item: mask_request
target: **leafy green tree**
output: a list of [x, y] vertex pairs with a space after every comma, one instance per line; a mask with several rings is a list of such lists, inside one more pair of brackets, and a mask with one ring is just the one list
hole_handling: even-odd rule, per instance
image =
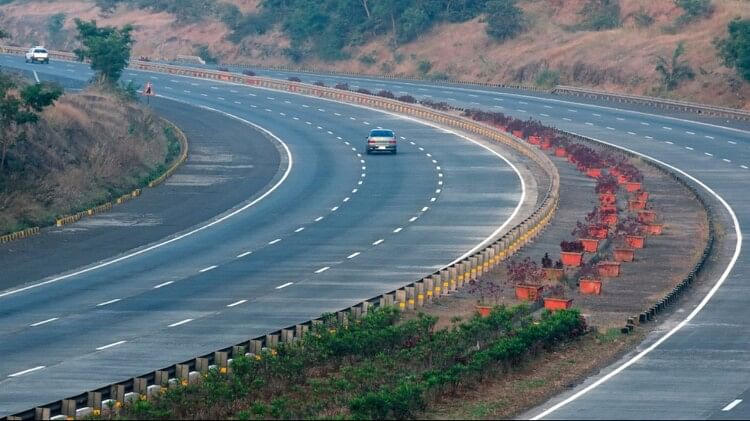
[[74, 51], [81, 61], [87, 58], [91, 60], [91, 68], [95, 71], [98, 82], [105, 85], [116, 85], [124, 69], [129, 63], [131, 49], [134, 41], [131, 35], [133, 28], [130, 24], [120, 28], [110, 26], [98, 27], [95, 20], [85, 21], [76, 18], [75, 22], [78, 33], [76, 39], [81, 42], [82, 46]]
[[51, 105], [62, 95], [62, 89], [57, 85], [46, 83], [40, 83], [20, 87], [16, 80], [5, 74], [0, 74], [0, 172], [3, 171], [8, 151], [14, 145], [25, 138], [25, 128], [39, 120], [38, 112]]
[[689, 23], [698, 19], [708, 17], [712, 14], [714, 9], [711, 0], [675, 0], [675, 4], [685, 12], [678, 18], [677, 23], [681, 25], [684, 24]]
[[619, 0], [589, 0], [584, 6], [580, 13], [582, 17], [582, 21], [575, 26], [574, 29], [592, 31], [598, 31], [616, 28], [621, 26], [621, 10]]
[[718, 50], [719, 57], [722, 59], [725, 66], [735, 69], [745, 80], [750, 81], [750, 19], [741, 19], [737, 18], [728, 23], [728, 29], [729, 36], [724, 39], [718, 39], [713, 42]]
[[66, 17], [65, 13], [60, 12], [52, 15], [49, 17], [47, 27], [50, 34], [55, 35], [59, 34], [62, 31]]
[[523, 13], [521, 9], [517, 7], [514, 0], [492, 0], [486, 3], [487, 19], [486, 33], [492, 38], [499, 41], [503, 41], [514, 38], [518, 34], [524, 30], [524, 24]]
[[693, 80], [695, 73], [687, 60], [680, 60], [680, 56], [684, 53], [684, 45], [681, 41], [674, 51], [670, 61], [661, 56], [657, 57], [657, 64], [655, 69], [661, 76], [664, 87], [668, 90], [673, 90], [685, 79]]

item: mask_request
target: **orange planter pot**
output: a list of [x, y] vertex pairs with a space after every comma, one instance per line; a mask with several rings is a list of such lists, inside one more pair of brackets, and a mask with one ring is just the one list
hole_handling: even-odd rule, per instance
[[661, 224], [647, 224], [646, 227], [646, 232], [651, 235], [661, 235], [663, 230], [663, 225]]
[[545, 309], [552, 310], [562, 310], [571, 308], [573, 299], [556, 298], [544, 298], [544, 305]]
[[609, 170], [609, 174], [610, 174], [617, 177], [618, 176], [620, 175], [620, 170], [616, 167], [610, 167]]
[[515, 294], [517, 299], [525, 301], [536, 301], [540, 299], [543, 290], [543, 286], [527, 285], [520, 284], [515, 286]]
[[645, 238], [644, 236], [636, 235], [628, 235], [625, 237], [626, 243], [627, 243], [629, 247], [631, 247], [635, 249], [639, 249], [644, 248], [645, 244]]
[[579, 279], [579, 293], [586, 295], [600, 295], [601, 293], [602, 281], [595, 279]]
[[575, 164], [576, 162], [576, 160], [574, 156], [572, 155], [568, 155], [568, 161], [571, 163]]
[[616, 262], [632, 262], [634, 259], [635, 250], [631, 248], [614, 248], [614, 258]]
[[536, 145], [540, 145], [542, 141], [541, 137], [533, 135], [530, 135], [528, 139], [530, 144]]
[[615, 213], [607, 213], [602, 216], [602, 222], [610, 226], [613, 226], [617, 224], [618, 220], [618, 215]]
[[613, 277], [618, 277], [620, 274], [620, 263], [616, 262], [601, 262], [597, 264], [597, 269], [599, 276], [612, 278]]
[[593, 178], [599, 178], [601, 175], [601, 168], [588, 168], [586, 171], [586, 175]]
[[642, 223], [652, 223], [656, 221], [656, 212], [652, 210], [640, 210], [637, 215], [638, 221]]
[[560, 157], [567, 157], [567, 153], [564, 147], [557, 147], [555, 150], [555, 156]]
[[618, 174], [617, 176], [617, 180], [618, 184], [622, 185], [628, 182], [629, 181], [628, 177], [622, 174]]
[[644, 210], [646, 205], [646, 201], [634, 200], [629, 200], [628, 202], [629, 210], [633, 211], [636, 210]]
[[641, 190], [642, 186], [641, 182], [635, 182], [629, 181], [625, 183], [624, 184], [627, 192], [631, 193], [634, 192]]
[[596, 253], [598, 250], [599, 240], [597, 239], [579, 239], [579, 241], [583, 244], [584, 250], [585, 252], [590, 253]]
[[562, 264], [568, 266], [577, 267], [581, 265], [582, 261], [583, 253], [569, 252], [560, 252]]
[[633, 200], [643, 201], [644, 202], [648, 201], [649, 197], [649, 192], [645, 191], [637, 191], [639, 192], [634, 192], [633, 196]]
[[607, 238], [608, 233], [608, 229], [605, 228], [589, 227], [588, 231], [590, 236], [591, 237], [597, 239], [603, 239]]
[[561, 280], [564, 274], [564, 269], [550, 268], [544, 268], [545, 275], [545, 279], [549, 281], [557, 281]]
[[516, 137], [521, 138], [523, 137], [523, 132], [519, 130], [513, 130], [512, 133], [512, 135]]
[[604, 192], [606, 193], [601, 193], [599, 194], [599, 198], [600, 204], [614, 204], [616, 201], [616, 194], [611, 192]]
[[508, 131], [507, 126], [501, 125], [496, 126], [501, 130], [501, 131], [506, 132]]
[[540, 148], [543, 150], [547, 150], [551, 149], [552, 145], [551, 141], [543, 139], [541, 145], [540, 143]]
[[488, 306], [476, 305], [475, 307], [477, 311], [480, 315], [482, 317], [487, 317], [489, 316], [492, 309], [492, 306]]

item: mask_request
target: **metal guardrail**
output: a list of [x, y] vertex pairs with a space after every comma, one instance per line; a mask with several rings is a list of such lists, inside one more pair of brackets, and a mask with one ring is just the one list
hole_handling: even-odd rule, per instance
[[[231, 82], [329, 99], [408, 115], [483, 136], [508, 146], [537, 163], [549, 176], [550, 182], [541, 202], [527, 217], [503, 235], [470, 256], [448, 267], [443, 268], [426, 277], [338, 312], [339, 319], [358, 318], [367, 313], [370, 308], [382, 306], [396, 306], [407, 311], [430, 303], [434, 297], [446, 295], [494, 268], [537, 236], [552, 218], [559, 202], [559, 175], [555, 166], [547, 155], [533, 146], [484, 124], [427, 108], [380, 97], [292, 82], [206, 70], [185, 68], [133, 60], [130, 67], [135, 69]], [[127, 380], [13, 415], [7, 419], [45, 419], [54, 414], [60, 417], [80, 417], [107, 410], [107, 408], [158, 394], [162, 387], [177, 384], [186, 384], [197, 381], [211, 366], [223, 371], [230, 368], [231, 358], [248, 353], [256, 354], [267, 348], [273, 348], [280, 342], [294, 341], [302, 337], [311, 325], [321, 322], [317, 319], [290, 326], [222, 349]]]

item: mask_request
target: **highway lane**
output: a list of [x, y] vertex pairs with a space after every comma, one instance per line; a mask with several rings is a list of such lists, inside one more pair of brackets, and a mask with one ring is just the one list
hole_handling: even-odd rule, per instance
[[[647, 349], [669, 331], [672, 335], [627, 368], [558, 409], [542, 414], [549, 418], [621, 418], [654, 419], [693, 418], [750, 419], [750, 406], [747, 401], [750, 388], [750, 355], [747, 343], [750, 332], [747, 302], [750, 292], [746, 278], [750, 265], [746, 253], [741, 253], [732, 271], [710, 301], [678, 331], [669, 330], [693, 310], [693, 305], [679, 309], [664, 329], [655, 332], [639, 349]], [[347, 81], [351, 88], [388, 89], [395, 93], [446, 101], [455, 106], [492, 109], [521, 118], [533, 117], [554, 126], [600, 139], [644, 153], [683, 170], [699, 179], [725, 199], [737, 215], [740, 227], [747, 227], [750, 217], [750, 206], [746, 193], [750, 187], [748, 168], [750, 164], [748, 124], [682, 115], [661, 116], [647, 107], [620, 109], [604, 104], [586, 104], [574, 99], [518, 91], [469, 87], [431, 86], [427, 83], [341, 76], [297, 74], [303, 81], [323, 80], [328, 86]], [[587, 387], [630, 360], [631, 355], [576, 389], [525, 415], [533, 418], [554, 404], [581, 393]], [[727, 233], [724, 254], [731, 256], [735, 249], [737, 239], [730, 222]], [[270, 74], [286, 78], [290, 72], [257, 71], [259, 75]]]
[[[227, 345], [355, 303], [432, 272], [486, 239], [514, 213], [520, 199], [520, 181], [509, 165], [488, 150], [441, 130], [373, 111], [299, 96], [176, 77], [170, 85], [155, 83], [158, 93], [164, 87], [173, 98], [222, 110], [271, 129], [288, 144], [294, 160], [289, 176], [268, 198], [211, 227], [174, 242], [91, 271], [21, 291], [4, 291], [0, 308], [0, 413], [6, 414], [115, 381]], [[367, 129], [380, 126], [394, 128], [403, 137], [398, 156], [367, 156], [361, 152]], [[41, 74], [67, 76], [66, 66], [54, 65], [34, 68]], [[135, 73], [139, 83], [152, 76]]]

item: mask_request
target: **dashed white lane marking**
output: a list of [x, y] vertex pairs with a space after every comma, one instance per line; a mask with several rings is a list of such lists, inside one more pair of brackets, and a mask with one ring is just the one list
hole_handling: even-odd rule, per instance
[[350, 197], [345, 197], [343, 200], [344, 203], [349, 201], [350, 199]]
[[215, 86], [211, 86], [210, 89], [216, 90], [220, 89], [219, 88]]
[[729, 141], [727, 142], [733, 145], [735, 145], [738, 143], [734, 141]]
[[430, 209], [428, 208], [430, 207], [426, 207], [426, 206], [422, 208], [421, 212], [425, 212]]
[[286, 116], [286, 114], [282, 112], [280, 112], [278, 113], [282, 116]]
[[433, 164], [437, 164], [437, 160], [433, 159], [432, 162]]
[[624, 121], [625, 119], [621, 117], [617, 117], [615, 118], [619, 121]]
[[235, 104], [241, 105], [241, 102], [239, 101], [234, 101]]
[[157, 289], [158, 289], [171, 284], [175, 282], [173, 281], [166, 281], [166, 282], [156, 285], [152, 288]]
[[97, 349], [95, 350], [102, 350], [110, 348], [126, 343], [128, 341], [122, 340], [110, 344], [95, 348]]
[[350, 120], [356, 120], [356, 118], [354, 117], [349, 117]]
[[724, 162], [731, 163], [731, 160], [725, 158], [722, 159]]
[[438, 194], [442, 193], [441, 192], [441, 189], [436, 189], [435, 193]]
[[417, 148], [421, 151], [424, 151], [424, 148], [423, 147], [419, 147]]
[[744, 165], [740, 165], [740, 167], [744, 169], [748, 169], [748, 166]]
[[306, 228], [304, 227], [300, 227], [298, 228], [293, 232], [298, 233], [304, 230]]
[[184, 93], [190, 94], [192, 92], [189, 90], [183, 90]]
[[415, 142], [411, 141], [410, 142], [411, 145], [416, 145]]
[[504, 99], [500, 98], [493, 98], [493, 100], [500, 101], [504, 101]]
[[216, 97], [220, 100], [225, 100], [225, 98], [221, 97]]
[[270, 112], [272, 112], [272, 110], [267, 108], [266, 107], [265, 111]]
[[305, 108], [309, 108], [309, 105], [305, 104], [302, 104], [302, 107]]
[[316, 109], [321, 112], [325, 112], [325, 110], [321, 108]]
[[712, 157], [713, 155], [713, 154], [706, 152], [703, 153], [707, 156], [708, 156]]
[[312, 125], [312, 123], [308, 121], [305, 121], [305, 124], [310, 125]]
[[318, 222], [320, 221], [325, 218], [321, 216], [320, 216], [318, 217], [313, 221]]
[[686, 134], [693, 135], [695, 135], [695, 132], [687, 131], [686, 130]]
[[257, 108], [257, 106], [253, 104], [251, 104], [250, 107], [253, 108]]
[[436, 170], [440, 171], [441, 169], [441, 167], [440, 166], [436, 166]]
[[330, 135], [333, 135], [333, 132], [332, 131], [328, 131], [326, 132]]
[[347, 141], [343, 142], [346, 143], [344, 144], [348, 146], [351, 144]]
[[419, 218], [417, 217], [416, 216], [411, 218], [410, 217], [409, 222], [413, 222], [417, 220]]
[[542, 106], [545, 108], [551, 109], [554, 107], [547, 105]]
[[7, 376], [12, 378], [17, 377], [36, 371], [46, 368], [46, 366], [39, 366], [32, 368], [14, 373]]
[[714, 139], [716, 139], [712, 136], [707, 135], [703, 137], [713, 140]]
[[646, 126], [650, 126], [650, 123], [644, 122], [640, 122], [640, 124]]
[[231, 94], [232, 93], [236, 93], [235, 94], [239, 92], [236, 90], [230, 89]]
[[442, 178], [443, 176], [443, 174], [442, 173], [438, 173], [438, 177]]
[[653, 140], [653, 137], [649, 136], [644, 136], [646, 139]]
[[568, 121], [573, 121], [569, 118], [566, 117], [562, 118], [563, 120]]
[[227, 305], [227, 307], [231, 307], [230, 308], [244, 303], [248, 301], [245, 299], [243, 299]]
[[517, 111], [524, 113], [528, 112], [527, 111], [522, 109], [517, 109]]
[[362, 185], [363, 183], [363, 182], [361, 179], [359, 182], [358, 180], [358, 185]]
[[117, 298], [118, 299], [113, 299], [108, 301], [102, 302], [96, 305], [97, 306], [104, 306], [115, 303], [121, 301], [121, 299]]
[[364, 171], [366, 170], [366, 166], [362, 166], [361, 168], [363, 172]]
[[165, 86], [166, 89], [173, 90], [173, 88], [169, 86]]
[[438, 185], [443, 185], [443, 181], [441, 179], [439, 182], [438, 180]]
[[601, 117], [601, 115], [596, 113], [592, 113], [592, 115], [597, 117]]
[[665, 141], [665, 143], [672, 145], [675, 144], [673, 142], [669, 141]]
[[380, 239], [372, 243], [372, 245], [378, 245], [384, 242], [384, 239]]
[[55, 321], [59, 319], [58, 317], [54, 317], [46, 320], [34, 323], [29, 326], [34, 327], [36, 327], [45, 324]]
[[201, 96], [207, 97], [208, 95], [204, 93], [201, 93]]
[[185, 319], [181, 321], [170, 324], [168, 327], [174, 327], [182, 325], [190, 322], [194, 320], [191, 318], [188, 319]]
[[273, 100], [276, 98], [272, 97], [267, 97], [268, 100]]
[[549, 117], [549, 115], [544, 113], [540, 113], [540, 116], [547, 117]]
[[314, 273], [318, 274], [326, 271], [330, 269], [330, 267], [328, 266], [324, 267], [323, 267], [315, 271]]
[[577, 113], [577, 110], [572, 109], [568, 109], [566, 110], [573, 113]]
[[252, 97], [256, 97], [258, 95], [251, 93], [247, 94]]
[[399, 233], [401, 230], [402, 232], [402, 229], [404, 228], [400, 227], [395, 229], [394, 228], [393, 233]]
[[691, 150], [694, 150], [694, 148], [686, 146], [685, 149], [693, 151]]
[[723, 412], [727, 412], [731, 410], [735, 407], [740, 403], [742, 402], [742, 399], [736, 399], [730, 403], [723, 408], [722, 410]]
[[291, 104], [291, 101], [287, 100], [285, 100], [284, 103], [289, 104]]
[[370, 123], [366, 121], [364, 121], [363, 124], [368, 125], [370, 125]]
[[276, 287], [275, 289], [282, 289], [287, 287], [294, 284], [292, 283], [294, 282], [289, 282], [287, 283], [286, 283]]
[[606, 129], [611, 130], [616, 130], [612, 127], [607, 126]]
[[584, 124], [589, 126], [593, 126], [594, 124], [590, 122], [585, 122]]
[[342, 116], [341, 115], [340, 113], [336, 113], [335, 111], [334, 115], [338, 116]]
[[352, 192], [353, 194], [358, 192], [358, 188], [357, 190], [356, 188], [352, 190]]
[[236, 258], [241, 258], [249, 255], [252, 254], [252, 251], [246, 251], [236, 256]]
[[433, 196], [430, 200], [430, 202], [435, 202], [436, 200], [435, 196], [434, 198]]
[[503, 109], [504, 109], [504, 107], [499, 105], [493, 105], [494, 108]]
[[631, 135], [635, 135], [637, 134], [631, 131], [626, 132]]
[[293, 120], [297, 120], [298, 122], [299, 118], [300, 117], [293, 117]]
[[663, 126], [662, 128], [666, 130], [672, 130], [672, 129], [671, 127]]
[[281, 240], [282, 239], [278, 238], [274, 240], [273, 240], [268, 243], [269, 245], [273, 245], [281, 241]]
[[207, 267], [200, 270], [198, 271], [201, 273], [207, 272], [212, 270], [218, 267], [217, 265], [213, 265], [208, 267]]
[[355, 257], [356, 257], [361, 254], [360, 252], [357, 252], [353, 253], [351, 255], [347, 256], [347, 259], [351, 259]]

